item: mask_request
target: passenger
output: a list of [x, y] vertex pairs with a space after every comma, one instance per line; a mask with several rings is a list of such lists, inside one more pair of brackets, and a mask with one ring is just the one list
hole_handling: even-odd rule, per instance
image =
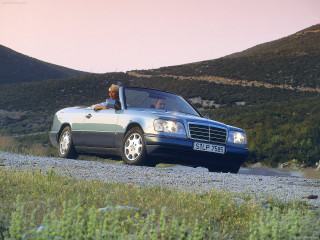
[[166, 104], [166, 100], [164, 99], [157, 99], [157, 101], [155, 103], [155, 108], [158, 109], [165, 109]]
[[[110, 99], [118, 100], [119, 102], [119, 86], [114, 84], [113, 83], [109, 89], [109, 95]], [[107, 104], [106, 102], [101, 102], [103, 103], [97, 104], [93, 106], [94, 110], [97, 110], [108, 109]]]

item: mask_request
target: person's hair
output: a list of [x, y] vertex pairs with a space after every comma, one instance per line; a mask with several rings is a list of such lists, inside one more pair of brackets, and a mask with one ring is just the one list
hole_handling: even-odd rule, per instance
[[109, 89], [110, 92], [110, 90], [114, 90], [118, 92], [119, 92], [119, 86], [115, 84], [112, 84]]

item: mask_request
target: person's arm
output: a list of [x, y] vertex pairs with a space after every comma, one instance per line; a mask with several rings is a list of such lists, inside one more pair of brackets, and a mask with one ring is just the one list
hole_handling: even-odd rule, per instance
[[94, 110], [98, 110], [107, 109], [107, 107], [103, 106], [96, 105], [94, 108]]
[[106, 103], [104, 102], [99, 104], [98, 104], [93, 107], [93, 108], [95, 111], [105, 109], [109, 109], [106, 107]]

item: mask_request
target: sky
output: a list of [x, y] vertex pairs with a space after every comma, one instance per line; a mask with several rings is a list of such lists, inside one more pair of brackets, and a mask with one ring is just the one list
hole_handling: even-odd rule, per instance
[[0, 0], [0, 44], [33, 58], [78, 70], [99, 73], [114, 72], [157, 68], [214, 59], [247, 49], [251, 47], [287, 36], [308, 27], [320, 23], [320, 0]]

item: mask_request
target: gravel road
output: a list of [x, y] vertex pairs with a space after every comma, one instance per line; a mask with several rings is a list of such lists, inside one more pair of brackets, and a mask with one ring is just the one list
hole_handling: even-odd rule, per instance
[[[22, 170], [29, 169], [42, 169], [42, 171], [48, 171], [53, 170], [60, 174], [76, 178], [89, 180], [91, 179], [100, 180], [108, 182], [129, 183], [135, 184], [139, 186], [157, 186], [173, 188], [180, 190], [196, 192], [211, 191], [213, 189], [235, 193], [242, 193], [253, 194], [257, 196], [256, 200], [266, 201], [267, 196], [272, 196], [280, 200], [285, 201], [299, 200], [306, 201], [315, 206], [320, 208], [320, 180], [306, 179], [299, 177], [292, 177], [257, 175], [252, 175], [248, 169], [241, 169], [240, 174], [220, 173], [211, 173], [205, 170], [200, 170], [189, 168], [155, 168], [123, 165], [101, 162], [44, 157], [16, 154], [0, 151], [0, 166], [5, 168]], [[311, 195], [319, 197], [315, 199], [308, 199]]]

